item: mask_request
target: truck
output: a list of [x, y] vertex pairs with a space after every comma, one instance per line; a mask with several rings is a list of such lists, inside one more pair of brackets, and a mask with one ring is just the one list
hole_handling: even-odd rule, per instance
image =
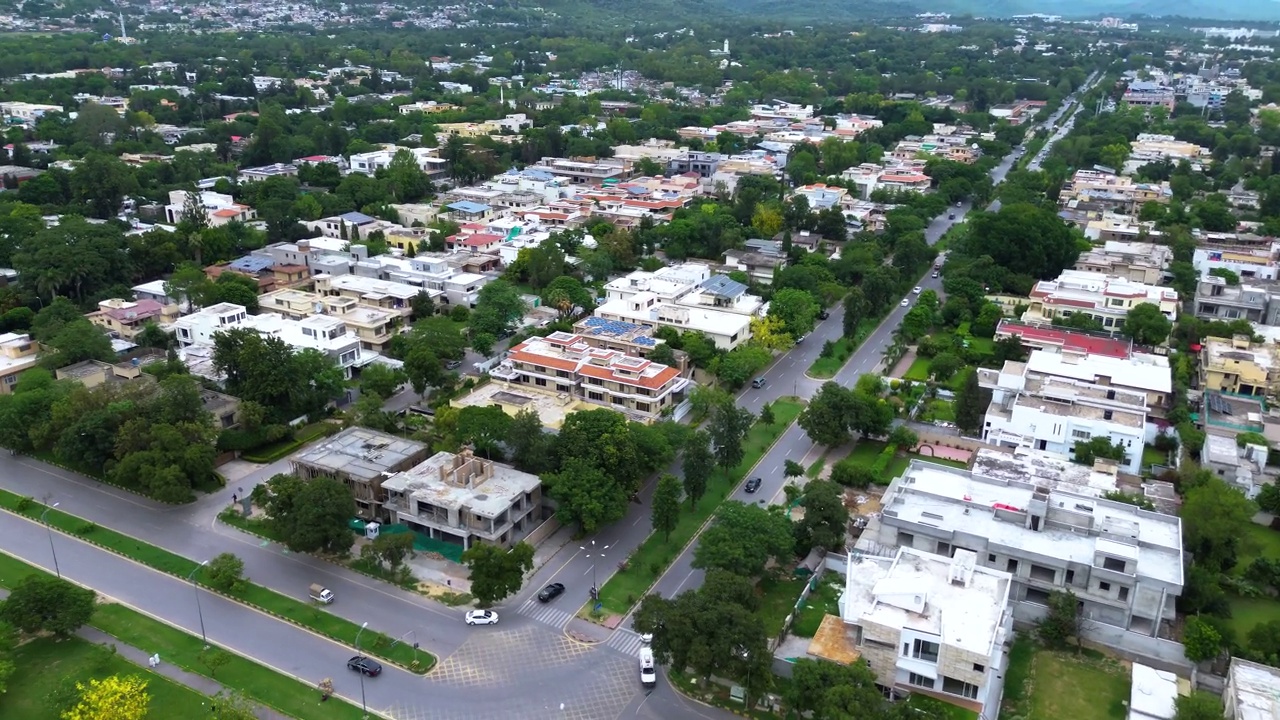
[[309, 597], [314, 601], [325, 605], [330, 604], [334, 601], [335, 597], [332, 591], [321, 585], [312, 583], [309, 588]]

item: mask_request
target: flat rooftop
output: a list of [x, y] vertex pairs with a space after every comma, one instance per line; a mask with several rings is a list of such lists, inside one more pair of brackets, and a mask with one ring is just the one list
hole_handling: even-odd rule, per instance
[[562, 394], [543, 393], [528, 387], [507, 387], [505, 383], [489, 382], [460, 397], [454, 399], [449, 403], [454, 407], [485, 407], [499, 405], [511, 415], [526, 409], [536, 412], [545, 428], [558, 429], [568, 414], [579, 410], [596, 409], [602, 406], [587, 403]]
[[360, 427], [351, 427], [293, 455], [290, 460], [293, 465], [303, 464], [324, 471], [341, 474], [361, 480], [370, 481], [429, 450], [425, 444]]
[[1036, 350], [1031, 353], [1026, 363], [1027, 369], [1032, 372], [1094, 382], [1103, 377], [1109, 378], [1109, 384], [1121, 388], [1134, 388], [1149, 392], [1166, 393], [1172, 391], [1172, 380], [1168, 357], [1143, 353], [1134, 353], [1129, 358], [1119, 358], [1100, 355], [1083, 355]]
[[[518, 470], [509, 466], [466, 454], [462, 455], [441, 451], [410, 469], [396, 474], [383, 481], [382, 488], [389, 492], [401, 492], [417, 501], [451, 509], [465, 508], [473, 514], [493, 518], [510, 508], [519, 498], [539, 487], [541, 482], [538, 476]], [[486, 479], [468, 484], [464, 479], [471, 471], [482, 477], [484, 470], [492, 474]]]
[[[694, 307], [671, 303], [660, 302], [652, 306], [636, 310], [631, 310], [631, 304], [639, 299], [645, 293], [640, 293], [632, 298], [624, 300], [612, 300], [601, 305], [595, 311], [596, 315], [607, 318], [611, 314], [630, 322], [639, 321], [676, 326], [684, 330], [694, 330], [710, 334], [730, 336], [749, 330], [752, 316], [747, 314], [724, 311], [708, 307]], [[664, 317], [688, 317], [686, 322], [669, 322], [658, 320], [660, 315]]]
[[1023, 512], [1032, 502], [1033, 487], [979, 477], [970, 472], [914, 460], [903, 475], [895, 480], [885, 495], [883, 515], [907, 522], [987, 538], [992, 545], [1019, 549], [1024, 552], [1091, 566], [1100, 543], [1110, 543], [1097, 534], [1104, 525], [1132, 524], [1138, 536], [1137, 558], [1139, 575], [1181, 586], [1183, 582], [1181, 522], [1179, 518], [1142, 510], [1134, 506], [1061, 490], [1051, 491], [1048, 502], [1051, 508], [1069, 510], [1093, 519], [1089, 534], [1048, 527], [1036, 532], [996, 516], [997, 505], [1002, 511]]
[[1280, 717], [1280, 669], [1232, 657], [1228, 675], [1229, 686], [1235, 688], [1235, 697], [1234, 720], [1274, 720]]
[[893, 559], [850, 554], [845, 589], [840, 601], [843, 619], [853, 625], [868, 621], [888, 627], [914, 630], [940, 637], [942, 645], [958, 648], [988, 657], [994, 644], [1002, 641], [1001, 620], [1007, 604], [1012, 577], [1007, 573], [978, 566], [974, 552], [959, 549], [953, 559], [902, 547]]
[[1057, 489], [1097, 497], [1117, 489], [1116, 475], [1098, 471], [1090, 467], [1074, 463], [1059, 455], [1025, 448], [1017, 448], [1011, 453], [982, 447], [975, 454], [971, 471], [974, 475], [1002, 482]]

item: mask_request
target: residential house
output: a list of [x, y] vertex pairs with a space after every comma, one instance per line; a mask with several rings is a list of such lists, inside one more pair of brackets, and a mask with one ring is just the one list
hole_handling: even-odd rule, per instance
[[177, 225], [183, 218], [189, 207], [193, 205], [202, 209], [210, 227], [218, 227], [233, 222], [247, 222], [256, 218], [256, 212], [252, 207], [235, 202], [231, 195], [209, 191], [187, 192], [179, 189], [169, 192], [169, 203], [164, 207], [166, 223]]
[[1214, 270], [1228, 270], [1244, 281], [1275, 281], [1280, 279], [1280, 243], [1273, 240], [1269, 243], [1240, 245], [1200, 243], [1194, 250], [1192, 262], [1197, 272], [1203, 276]]
[[387, 478], [417, 465], [429, 456], [429, 448], [425, 444], [361, 427], [350, 427], [333, 436], [308, 447], [289, 458], [293, 473], [306, 482], [321, 476], [339, 480], [353, 491], [356, 515], [366, 520], [385, 522], [393, 514], [383, 508], [388, 495], [383, 487]]
[[273, 177], [297, 177], [298, 169], [296, 165], [284, 163], [276, 163], [271, 165], [243, 169], [238, 172], [238, 179], [239, 183], [256, 182]]
[[445, 451], [439, 452], [413, 467], [391, 475], [380, 482], [386, 497], [384, 509], [389, 520], [401, 524], [434, 540], [459, 546], [465, 550], [480, 542], [509, 548], [526, 536], [543, 521], [541, 481], [537, 475], [520, 471], [504, 464], [475, 456], [470, 448], [456, 454]]
[[1205, 320], [1219, 320], [1228, 322], [1239, 319], [1266, 325], [1280, 325], [1280, 283], [1247, 281], [1232, 285], [1224, 278], [1213, 275], [1202, 275], [1197, 284], [1193, 305], [1195, 316]]
[[1160, 285], [1164, 280], [1167, 269], [1172, 261], [1172, 249], [1167, 246], [1143, 242], [1106, 241], [1100, 248], [1096, 246], [1080, 254], [1074, 266], [1075, 270], [1100, 274], [1110, 277], [1117, 277], [1134, 283], [1146, 285]]
[[398, 282], [380, 280], [351, 274], [334, 276], [322, 274], [314, 276], [316, 293], [326, 296], [352, 298], [361, 305], [391, 311], [406, 319], [412, 314], [412, 300], [422, 292], [421, 288]]
[[1207, 337], [1200, 343], [1199, 372], [1199, 386], [1206, 390], [1213, 390], [1246, 396], [1275, 397], [1280, 393], [1280, 352], [1274, 344], [1255, 344], [1248, 336], [1238, 335], [1232, 338]]
[[1167, 181], [1159, 183], [1144, 183], [1109, 171], [1097, 169], [1080, 169], [1065, 183], [1059, 194], [1059, 207], [1070, 209], [1081, 203], [1094, 203], [1100, 208], [1135, 216], [1146, 202], [1158, 202], [1167, 203], [1172, 197], [1172, 191]]
[[0, 337], [0, 394], [10, 394], [22, 373], [38, 364], [40, 359], [39, 346], [28, 334], [10, 333], [2, 333]]
[[1122, 326], [1129, 311], [1139, 304], [1153, 304], [1171, 321], [1176, 321], [1179, 304], [1178, 292], [1170, 288], [1131, 281], [1125, 278], [1080, 270], [1065, 270], [1054, 280], [1037, 281], [1030, 294], [1030, 305], [1022, 318], [1023, 322], [1050, 324], [1054, 318], [1064, 318], [1076, 313], [1084, 313], [1100, 323], [1106, 330], [1117, 330]]
[[91, 322], [120, 338], [131, 341], [135, 339], [147, 324], [168, 325], [179, 317], [178, 305], [165, 305], [154, 300], [127, 301], [119, 298], [114, 298], [98, 302], [98, 310], [85, 315]]

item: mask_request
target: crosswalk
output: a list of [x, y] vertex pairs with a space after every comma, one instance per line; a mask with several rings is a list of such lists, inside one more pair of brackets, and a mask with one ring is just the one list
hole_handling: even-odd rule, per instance
[[638, 654], [642, 644], [641, 636], [633, 631], [622, 628], [618, 628], [606, 641], [606, 645], [624, 654], [634, 656]]
[[532, 618], [537, 621], [562, 630], [573, 617], [572, 613], [557, 608], [553, 606], [541, 603], [534, 600], [528, 600], [518, 609], [518, 613]]

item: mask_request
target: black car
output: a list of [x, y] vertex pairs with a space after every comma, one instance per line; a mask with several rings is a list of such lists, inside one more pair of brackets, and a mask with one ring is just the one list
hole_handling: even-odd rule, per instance
[[359, 672], [368, 677], [377, 677], [382, 671], [382, 666], [377, 662], [368, 657], [362, 656], [355, 656], [348, 661], [347, 666], [349, 670]]
[[762, 486], [762, 479], [758, 477], [747, 480], [744, 490], [748, 493], [754, 493]]
[[565, 589], [564, 585], [560, 583], [551, 583], [542, 589], [538, 595], [538, 601], [545, 603], [550, 601], [564, 593]]
[[825, 320], [829, 318], [830, 314], [827, 310], [823, 309], [825, 310], [821, 310], [818, 316], [820, 320]]

